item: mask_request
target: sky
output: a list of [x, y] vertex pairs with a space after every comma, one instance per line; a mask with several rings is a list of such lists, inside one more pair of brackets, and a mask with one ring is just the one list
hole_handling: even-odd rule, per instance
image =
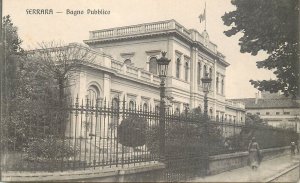
[[[18, 28], [18, 34], [23, 41], [22, 46], [26, 49], [32, 49], [36, 47], [37, 43], [44, 41], [63, 41], [64, 43], [75, 42], [83, 43], [89, 36], [89, 31], [144, 23], [165, 20], [174, 19], [184, 26], [188, 29], [192, 28], [202, 32], [204, 29], [204, 23], [200, 23], [198, 17], [204, 10], [206, 0], [101, 0], [21, 0], [3, 0], [3, 15], [11, 15], [13, 22]], [[238, 41], [242, 34], [230, 37], [225, 36], [223, 32], [230, 28], [223, 24], [221, 17], [227, 12], [233, 11], [235, 7], [231, 5], [230, 0], [207, 0], [206, 3], [206, 28], [211, 41], [218, 45], [218, 50], [226, 56], [226, 60], [230, 65], [226, 71], [225, 88], [226, 98], [245, 98], [254, 97], [257, 91], [249, 82], [250, 79], [258, 80], [274, 78], [273, 72], [263, 69], [257, 69], [256, 62], [266, 58], [267, 54], [261, 51], [256, 57], [246, 53], [242, 54], [238, 45]], [[93, 9], [106, 10], [111, 12], [107, 15], [74, 15], [65, 13], [68, 9], [71, 11]], [[50, 15], [40, 15], [26, 14], [31, 9], [53, 9], [54, 12], [63, 12]]]

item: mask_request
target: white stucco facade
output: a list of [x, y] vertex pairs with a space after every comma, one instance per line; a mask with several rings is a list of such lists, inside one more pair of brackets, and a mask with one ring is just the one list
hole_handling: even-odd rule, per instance
[[73, 91], [80, 91], [80, 97], [84, 97], [83, 92], [93, 85], [99, 87], [99, 97], [110, 101], [115, 97], [125, 98], [126, 102], [133, 101], [139, 106], [146, 105], [153, 108], [159, 104], [159, 77], [156, 75], [155, 60], [161, 57], [161, 51], [167, 51], [166, 57], [171, 60], [169, 67], [166, 83], [166, 96], [173, 99], [167, 104], [175, 110], [183, 110], [187, 105], [191, 108], [199, 107], [203, 110], [203, 101], [204, 95], [201, 82], [205, 69], [209, 73], [212, 79], [211, 91], [208, 95], [208, 111], [210, 116], [220, 118], [225, 116], [225, 114], [238, 121], [244, 121], [245, 110], [242, 104], [226, 102], [225, 97], [225, 86], [226, 68], [229, 64], [221, 53], [217, 51], [217, 46], [209, 41], [208, 34], [205, 32], [201, 34], [195, 30], [188, 30], [174, 20], [165, 21], [103, 30], [93, 31], [90, 32], [90, 39], [84, 41], [91, 48], [104, 57], [105, 62], [100, 66], [82, 68], [82, 72], [76, 81]]

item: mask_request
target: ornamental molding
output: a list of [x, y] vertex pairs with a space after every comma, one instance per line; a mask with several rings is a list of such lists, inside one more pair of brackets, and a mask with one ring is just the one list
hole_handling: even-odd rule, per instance
[[158, 56], [161, 52], [161, 50], [148, 50], [150, 51], [145, 51], [146, 54], [151, 57], [152, 56]]
[[135, 52], [131, 52], [129, 53], [120, 53], [120, 56], [125, 59], [131, 59], [135, 54]]

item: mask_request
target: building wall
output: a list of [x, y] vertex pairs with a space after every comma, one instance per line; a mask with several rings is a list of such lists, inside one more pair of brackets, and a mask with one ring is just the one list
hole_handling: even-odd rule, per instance
[[263, 119], [270, 125], [278, 127], [291, 127], [299, 129], [296, 131], [300, 132], [300, 122], [299, 118], [300, 114], [299, 108], [274, 108], [272, 109], [247, 109], [247, 113], [256, 114], [260, 116]]
[[[203, 95], [204, 97], [203, 89], [197, 78], [198, 76], [197, 67], [199, 61], [201, 64], [200, 76], [203, 77], [204, 65], [205, 65], [208, 71], [211, 69], [212, 84], [210, 93], [208, 95], [210, 115], [214, 117], [217, 115], [217, 110], [220, 115], [225, 113], [225, 83], [221, 86], [221, 78], [225, 81], [226, 67], [220, 64], [215, 60], [199, 50], [173, 36], [167, 36], [163, 37], [149, 38], [134, 40], [114, 41], [91, 46], [96, 49], [103, 49], [103, 51], [113, 56], [112, 57], [121, 62], [129, 58], [135, 67], [141, 68], [149, 71], [149, 61], [151, 57], [161, 58], [161, 51], [167, 51], [167, 57], [172, 60], [169, 65], [168, 76], [169, 74], [166, 84], [166, 95], [175, 98], [173, 100], [175, 108], [182, 110], [187, 103], [190, 108], [200, 107], [203, 111]], [[180, 59], [180, 66], [179, 79], [176, 75], [176, 63], [177, 59]], [[188, 63], [188, 78], [185, 77], [186, 68], [185, 63]], [[216, 86], [216, 77], [219, 77], [219, 87]], [[223, 93], [220, 91], [223, 87]]]
[[[208, 71], [212, 79], [211, 90], [208, 95], [208, 112], [210, 117], [222, 116], [227, 113], [227, 104], [225, 100], [225, 87], [226, 67], [230, 65], [225, 61], [225, 57], [221, 53], [217, 51], [217, 46], [209, 41], [209, 37], [206, 31], [201, 34], [197, 31], [193, 29], [187, 29], [174, 20], [164, 21], [134, 25], [94, 31], [90, 31], [90, 39], [83, 41], [96, 50], [102, 50], [107, 54], [111, 55], [113, 59], [119, 61], [118, 66], [126, 73], [126, 66], [122, 63], [128, 58], [132, 62], [128, 66], [127, 71], [132, 66], [137, 70], [141, 69], [150, 72], [152, 67], [151, 66], [150, 59], [154, 57], [157, 59], [161, 57], [161, 51], [167, 51], [166, 57], [171, 60], [168, 71], [168, 76], [166, 82], [166, 96], [171, 99], [168, 104], [175, 109], [184, 110], [184, 106], [188, 106], [190, 109], [199, 107], [203, 110], [204, 106], [203, 103], [204, 95], [201, 80], [204, 75], [204, 67]], [[141, 87], [131, 88], [126, 89], [126, 87], [131, 85], [120, 77], [110, 80], [112, 93], [124, 95], [130, 90], [132, 98], [136, 98], [141, 101], [142, 96], [148, 96], [153, 99], [147, 99], [147, 97], [143, 97], [144, 100], [150, 101], [154, 104], [154, 98], [158, 98], [158, 92], [151, 91], [145, 84]], [[177, 75], [177, 60], [180, 60], [179, 71], [179, 78]], [[201, 63], [201, 69], [198, 68], [198, 63]], [[155, 92], [150, 95], [148, 91]], [[155, 74], [150, 74], [153, 79]]]
[[[130, 59], [135, 67], [142, 68], [146, 70], [149, 70], [149, 60], [151, 57], [155, 57], [159, 58], [161, 53], [159, 52], [167, 50], [168, 42], [167, 38], [161, 37], [157, 38], [148, 39], [140, 40], [129, 40], [110, 43], [103, 43], [92, 46], [91, 47], [97, 50], [103, 50], [105, 53], [113, 56], [113, 58], [123, 63], [126, 59]], [[169, 52], [167, 56], [168, 58], [169, 56]]]

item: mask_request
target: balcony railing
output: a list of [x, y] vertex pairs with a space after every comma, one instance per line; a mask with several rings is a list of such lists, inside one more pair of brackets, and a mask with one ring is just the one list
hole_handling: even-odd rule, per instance
[[165, 30], [174, 29], [174, 27], [172, 27], [175, 22], [176, 21], [172, 20], [170, 21], [165, 21], [152, 23], [135, 25], [131, 26], [120, 27], [109, 29], [93, 31], [90, 31], [90, 39], [94, 39], [105, 38], [120, 36], [128, 35], [137, 34], [148, 32], [158, 31]]
[[[117, 61], [112, 59], [111, 62], [111, 69], [115, 70], [117, 73], [132, 77], [130, 78], [134, 78], [139, 79], [150, 83], [157, 84], [157, 86], [160, 82], [160, 80], [158, 76], [151, 73], [145, 70], [129, 65], [126, 64], [122, 62]], [[101, 64], [105, 67], [108, 67], [109, 69], [109, 65]]]
[[110, 38], [129, 35], [133, 35], [147, 33], [162, 31], [166, 31], [175, 30], [179, 32], [186, 37], [191, 40], [199, 42], [206, 46], [207, 48], [215, 53], [217, 53], [217, 46], [209, 41], [205, 42], [203, 35], [198, 32], [199, 31], [193, 30], [189, 30], [184, 27], [174, 20], [169, 20], [165, 21], [162, 21], [158, 22], [148, 23], [136, 25], [122, 27], [118, 27], [109, 29], [90, 31], [90, 33], [89, 40], [98, 39]]

